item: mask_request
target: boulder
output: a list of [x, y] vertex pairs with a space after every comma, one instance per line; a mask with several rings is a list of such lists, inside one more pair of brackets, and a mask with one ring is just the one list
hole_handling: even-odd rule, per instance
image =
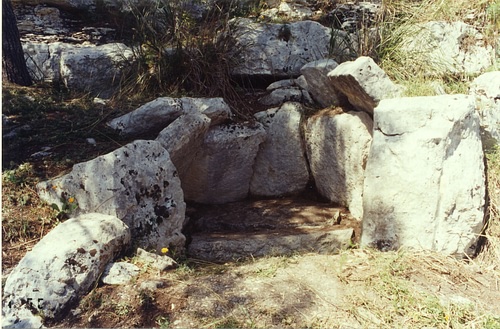
[[316, 184], [317, 189], [320, 195], [335, 203], [349, 208], [351, 215], [358, 219], [362, 219], [363, 209], [363, 190], [364, 172], [372, 138], [373, 121], [366, 112], [343, 112], [338, 109], [334, 110], [324, 110], [308, 119], [305, 131], [307, 151], [311, 172]]
[[226, 121], [230, 117], [231, 111], [229, 107], [222, 98], [193, 98], [185, 97], [181, 98], [161, 97], [143, 105], [137, 109], [114, 119], [109, 122], [108, 126], [126, 136], [136, 136], [146, 134], [156, 134], [166, 127], [176, 119], [183, 114], [196, 113], [201, 113], [210, 118], [212, 126]]
[[[313, 16], [314, 12], [308, 6], [309, 4], [300, 0], [286, 1], [277, 1], [274, 6], [271, 7], [260, 12], [260, 17], [271, 21], [276, 20], [284, 20], [288, 21], [295, 20], [304, 20], [309, 19]], [[272, 1], [267, 1], [268, 5]]]
[[171, 269], [177, 268], [178, 265], [177, 262], [168, 256], [164, 255], [160, 255], [148, 252], [141, 248], [137, 248], [136, 256], [139, 261], [146, 264], [148, 266], [150, 266], [157, 270], [161, 272]]
[[362, 56], [354, 61], [342, 63], [329, 73], [328, 76], [333, 87], [348, 98], [349, 103], [353, 105], [357, 110], [366, 112], [373, 115], [373, 110], [382, 99], [395, 97], [400, 94], [400, 89], [391, 81], [387, 75], [371, 58]]
[[194, 159], [196, 154], [200, 149], [203, 143], [205, 135], [209, 128], [211, 120], [204, 114], [198, 112], [194, 112], [189, 114], [183, 114], [173, 122], [160, 132], [156, 140], [161, 143], [168, 152], [172, 162], [176, 167], [182, 185], [183, 180], [190, 174], [189, 169]]
[[38, 184], [37, 188], [41, 198], [49, 203], [53, 203], [61, 209], [67, 208], [70, 203], [78, 206], [73, 212], [78, 213], [98, 212], [118, 217], [129, 226], [134, 241], [139, 247], [155, 249], [159, 252], [162, 248], [171, 245], [179, 247], [183, 246], [185, 239], [181, 232], [185, 217], [185, 204], [179, 178], [175, 167], [172, 163], [168, 153], [159, 142], [138, 140], [112, 152], [96, 158], [87, 162], [76, 164], [70, 173]]
[[105, 268], [101, 278], [102, 283], [110, 285], [121, 285], [129, 283], [132, 279], [138, 275], [140, 270], [136, 265], [126, 262], [113, 262], [108, 264]]
[[402, 58], [408, 58], [413, 60], [418, 67], [418, 70], [432, 76], [437, 76], [449, 74], [478, 74], [493, 64], [494, 52], [492, 46], [488, 44], [485, 37], [472, 26], [460, 21], [454, 22], [432, 21], [426, 23], [418, 24], [404, 33], [400, 48]]
[[186, 200], [210, 204], [220, 204], [244, 199], [248, 195], [250, 183], [253, 172], [252, 167], [260, 145], [266, 139], [266, 133], [261, 124], [236, 123], [212, 127], [207, 133], [202, 146], [189, 169], [189, 175], [183, 180], [182, 184]]
[[259, 99], [259, 103], [263, 105], [270, 106], [279, 106], [286, 102], [301, 102], [304, 96], [302, 90], [296, 87], [287, 87], [285, 88], [273, 89], [270, 93], [264, 96]]
[[133, 53], [131, 49], [125, 45], [120, 43], [112, 43], [94, 47], [77, 47], [66, 50], [61, 53], [60, 60], [61, 78], [65, 86], [70, 90], [74, 90], [86, 92], [96, 95], [101, 95], [108, 98], [113, 92], [113, 88], [117, 86], [121, 78], [123, 67], [132, 64], [133, 58]]
[[2, 326], [30, 327], [36, 323], [36, 317], [31, 312], [41, 315], [46, 319], [58, 319], [68, 307], [89, 291], [105, 268], [106, 264], [126, 248], [130, 240], [130, 233], [128, 228], [122, 221], [115, 217], [101, 214], [89, 213], [66, 221], [58, 225], [39, 241], [31, 251], [27, 253], [10, 274], [6, 281], [3, 294]]
[[305, 156], [305, 149], [301, 134], [301, 126], [303, 107], [298, 103], [293, 103], [289, 102], [284, 104], [279, 108], [257, 113], [255, 116], [260, 123], [262, 123], [267, 133], [267, 138], [261, 145], [253, 167], [254, 171], [250, 185], [250, 193], [259, 196], [279, 196], [297, 193], [303, 190], [307, 185], [309, 178], [309, 173], [307, 163]]
[[321, 60], [311, 62], [303, 66], [300, 71], [307, 83], [307, 90], [314, 100], [324, 107], [335, 106], [339, 104], [337, 95], [337, 91], [330, 82], [328, 77], [328, 73], [335, 69], [338, 65], [338, 63], [331, 59], [323, 59]]
[[24, 42], [22, 45], [25, 56], [27, 67], [31, 77], [34, 81], [61, 82], [61, 54], [65, 51], [75, 48], [76, 46], [67, 43], [55, 42], [51, 43], [31, 42]]
[[485, 169], [479, 127], [479, 117], [476, 111], [473, 97], [462, 95], [444, 95], [428, 97], [402, 98], [382, 100], [375, 110], [373, 140], [365, 172], [361, 245], [378, 248], [382, 250], [404, 248], [439, 251], [444, 254], [457, 256], [470, 255], [476, 250], [474, 246], [482, 229], [485, 206]]
[[[236, 38], [236, 44], [234, 48], [239, 50], [240, 63], [233, 69], [232, 74], [236, 76], [256, 76], [274, 78], [281, 78], [298, 77], [300, 73], [300, 68], [309, 62], [329, 57], [329, 49], [332, 42], [336, 41], [340, 44], [349, 38], [345, 32], [336, 31], [335, 37], [332, 41], [332, 30], [316, 22], [308, 21], [281, 24], [261, 23], [256, 23], [248, 19], [238, 19], [234, 22], [234, 34]], [[342, 50], [341, 53], [348, 52]]]
[[472, 82], [469, 93], [476, 98], [476, 104], [480, 119], [482, 139], [483, 141], [483, 145], [487, 148], [491, 147], [496, 144], [500, 144], [500, 71], [493, 71], [481, 75]]

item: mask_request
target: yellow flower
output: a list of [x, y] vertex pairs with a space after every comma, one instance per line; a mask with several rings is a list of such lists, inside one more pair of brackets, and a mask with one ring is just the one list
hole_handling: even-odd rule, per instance
[[52, 188], [54, 190], [56, 190], [58, 187], [55, 185], [53, 185]]
[[70, 197], [68, 200], [69, 203], [73, 203], [75, 200], [75, 198], [74, 197]]
[[165, 254], [169, 251], [169, 249], [165, 247], [161, 249], [161, 251], [164, 255]]

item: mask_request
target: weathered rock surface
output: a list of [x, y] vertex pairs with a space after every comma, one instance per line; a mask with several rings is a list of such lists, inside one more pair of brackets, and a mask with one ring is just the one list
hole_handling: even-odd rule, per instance
[[[241, 63], [231, 72], [236, 76], [262, 76], [287, 78], [299, 76], [301, 67], [310, 62], [328, 57], [332, 37], [330, 28], [325, 27], [314, 21], [303, 21], [286, 24], [270, 24], [256, 23], [248, 19], [237, 19], [235, 26], [236, 44], [235, 49], [241, 50]], [[338, 30], [335, 36], [338, 44], [345, 43], [349, 36], [344, 32]], [[341, 54], [347, 52], [340, 49]]]
[[283, 19], [288, 20], [301, 20], [308, 19], [312, 17], [314, 13], [308, 5], [310, 4], [298, 0], [284, 2], [280, 1], [267, 1], [267, 5], [272, 7], [268, 9], [264, 10], [260, 13], [260, 17], [270, 20]]
[[182, 184], [183, 180], [190, 174], [189, 169], [194, 159], [196, 154], [200, 149], [203, 143], [205, 135], [209, 128], [211, 120], [205, 115], [199, 112], [193, 112], [191, 113], [182, 115], [160, 132], [156, 140], [161, 143], [168, 152], [172, 162], [175, 166]]
[[122, 67], [129, 65], [132, 61], [133, 54], [132, 50], [123, 44], [119, 43], [112, 43], [94, 47], [77, 47], [66, 49], [60, 53], [60, 72], [61, 78], [65, 85], [70, 90], [74, 90], [88, 92], [97, 95], [109, 96], [113, 91], [113, 87], [118, 85], [122, 74]]
[[266, 95], [259, 99], [259, 103], [268, 106], [279, 106], [286, 102], [300, 102], [304, 99], [303, 93], [300, 88], [294, 87], [287, 87], [285, 88], [281, 88], [272, 90], [268, 95]]
[[215, 262], [222, 262], [245, 259], [252, 257], [256, 257], [282, 255], [289, 255], [298, 252], [313, 252], [322, 254], [330, 254], [337, 253], [349, 247], [353, 233], [352, 228], [338, 230], [316, 229], [304, 229], [299, 232], [286, 232], [282, 231], [271, 234], [267, 233], [219, 234], [210, 234], [193, 236], [193, 240], [188, 247], [188, 253], [202, 259]]
[[361, 220], [363, 212], [363, 204], [362, 200], [363, 192], [364, 171], [372, 139], [373, 122], [369, 115], [363, 112], [348, 112], [344, 113], [338, 110], [324, 110], [315, 115], [308, 120], [305, 133], [308, 158], [312, 175], [315, 181], [318, 192], [327, 199], [337, 204], [348, 207], [353, 217]]
[[32, 42], [25, 42], [23, 45], [23, 50], [25, 54], [26, 64], [31, 76], [34, 81], [61, 82], [61, 53], [67, 50], [74, 48], [74, 46], [66, 43], [57, 42], [46, 44], [48, 43]]
[[470, 88], [470, 94], [475, 97], [477, 109], [479, 113], [481, 128], [482, 139], [485, 147], [490, 147], [496, 144], [500, 144], [500, 71], [494, 71], [492, 72], [484, 73], [473, 81]]
[[266, 133], [261, 124], [231, 124], [212, 127], [205, 136], [204, 144], [189, 169], [189, 175], [182, 181], [185, 199], [202, 203], [225, 203], [243, 199], [248, 195], [250, 183], [253, 172], [252, 167], [260, 145], [266, 139]]
[[293, 194], [302, 191], [308, 183], [309, 177], [307, 162], [305, 155], [305, 148], [301, 134], [301, 121], [303, 109], [299, 103], [293, 103], [289, 102], [284, 104], [279, 108], [257, 113], [255, 116], [259, 122], [263, 124], [267, 132], [267, 138], [261, 145], [253, 166], [254, 170], [250, 186], [250, 193], [254, 195], [263, 196], [280, 196], [288, 194]]
[[110, 285], [121, 285], [129, 283], [132, 279], [138, 275], [140, 270], [136, 265], [130, 263], [124, 262], [113, 262], [108, 264], [105, 268], [101, 278], [102, 283]]
[[185, 239], [181, 232], [185, 214], [185, 203], [176, 168], [172, 163], [168, 153], [159, 142], [138, 140], [108, 154], [96, 158], [87, 162], [76, 164], [69, 174], [41, 183], [37, 186], [40, 197], [50, 203], [54, 203], [61, 209], [69, 204], [71, 197], [78, 206], [76, 213], [98, 212], [118, 217], [124, 221], [130, 228], [134, 240], [139, 247], [155, 249], [159, 251], [164, 247], [171, 245], [182, 247]]
[[207, 116], [211, 120], [211, 124], [214, 125], [221, 123], [229, 118], [231, 114], [231, 110], [222, 98], [195, 98], [185, 97], [181, 98], [161, 97], [143, 105], [137, 109], [131, 112], [111, 120], [107, 125], [124, 135], [135, 136], [145, 134], [154, 134], [159, 132], [183, 114], [197, 113], [201, 113]]
[[372, 115], [374, 109], [382, 99], [396, 97], [400, 94], [400, 89], [392, 82], [384, 71], [369, 57], [360, 57], [354, 61], [342, 63], [328, 74], [333, 87], [346, 96], [351, 104], [359, 111], [364, 111]]
[[328, 77], [328, 73], [335, 69], [338, 65], [338, 63], [331, 59], [320, 60], [311, 62], [303, 66], [300, 71], [307, 82], [307, 90], [315, 101], [324, 107], [335, 106], [339, 103], [337, 95], [337, 91], [330, 82]]
[[494, 52], [491, 46], [487, 44], [486, 39], [483, 35], [472, 26], [460, 21], [456, 22], [433, 21], [416, 25], [412, 31], [406, 33], [407, 35], [401, 46], [402, 55], [414, 59], [417, 65], [421, 64], [420, 70], [430, 75], [439, 75], [452, 73], [461, 74], [476, 74], [482, 72], [493, 64], [493, 60]]
[[474, 253], [474, 245], [483, 226], [485, 198], [485, 178], [482, 148], [479, 129], [479, 118], [475, 109], [474, 98], [463, 95], [444, 95], [442, 96], [404, 98], [383, 100], [375, 110], [374, 134], [365, 174], [363, 201], [364, 212], [361, 245], [387, 249], [397, 249], [401, 247], [430, 250], [457, 256]]
[[140, 262], [144, 263], [148, 266], [150, 266], [160, 271], [165, 271], [171, 269], [177, 268], [178, 265], [177, 262], [168, 256], [164, 255], [160, 255], [148, 252], [141, 248], [137, 248], [136, 256]]
[[128, 227], [116, 217], [93, 213], [70, 219], [60, 224], [51, 231], [29, 252], [25, 256], [9, 275], [5, 284], [3, 295], [2, 326], [27, 327], [38, 326], [37, 317], [31, 311], [42, 314], [46, 318], [57, 318], [71, 304], [87, 293], [104, 269], [106, 264], [126, 248], [130, 240], [130, 233]]

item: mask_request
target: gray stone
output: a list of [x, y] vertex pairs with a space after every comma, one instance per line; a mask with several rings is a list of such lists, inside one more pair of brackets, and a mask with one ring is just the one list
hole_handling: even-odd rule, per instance
[[273, 89], [271, 93], [259, 99], [259, 103], [268, 106], [279, 106], [286, 102], [301, 102], [303, 97], [302, 91], [298, 88], [289, 87], [287, 88]]
[[383, 70], [369, 57], [360, 57], [354, 61], [342, 63], [327, 75], [334, 88], [347, 97], [349, 101], [357, 110], [366, 112], [372, 115], [374, 109], [382, 99], [397, 97], [401, 91], [389, 78]]
[[482, 140], [485, 147], [490, 148], [497, 144], [500, 144], [500, 71], [495, 71], [491, 72], [485, 73], [478, 77], [472, 82], [469, 93], [476, 98], [476, 104], [480, 119]]
[[419, 250], [432, 250], [449, 255], [461, 256], [474, 253], [474, 246], [482, 229], [485, 207], [485, 169], [479, 129], [479, 119], [472, 96], [463, 95], [445, 95], [441, 96], [389, 99], [383, 100], [375, 110], [373, 141], [365, 172], [361, 245], [385, 249], [409, 248]]
[[[300, 68], [309, 62], [329, 57], [329, 50], [332, 40], [332, 30], [316, 22], [310, 21], [304, 21], [282, 24], [256, 23], [248, 19], [238, 19], [233, 22], [235, 26], [234, 33], [236, 40], [235, 48], [242, 52], [238, 54], [241, 58], [240, 64], [233, 69], [232, 74], [239, 76], [250, 76], [254, 75], [285, 78], [296, 77], [300, 76]], [[340, 44], [349, 37], [343, 31], [336, 31], [334, 38]], [[340, 49], [340, 53], [346, 53]]]
[[169, 153], [172, 162], [177, 169], [181, 184], [185, 178], [190, 175], [189, 169], [194, 159], [196, 154], [202, 146], [205, 135], [209, 128], [211, 120], [205, 115], [199, 112], [194, 112], [182, 115], [160, 132], [156, 140], [162, 144]]
[[128, 283], [135, 277], [139, 274], [139, 267], [133, 264], [125, 262], [114, 262], [108, 264], [105, 268], [101, 278], [102, 283], [110, 285], [123, 285]]
[[111, 120], [107, 125], [124, 135], [131, 136], [135, 136], [143, 134], [154, 134], [159, 132], [183, 114], [191, 114], [200, 113], [206, 115], [211, 121], [212, 126], [218, 124], [228, 119], [231, 115], [231, 111], [229, 107], [222, 98], [191, 98], [187, 97], [181, 98], [160, 97], [143, 105], [137, 109], [131, 112]]
[[273, 109], [256, 114], [256, 118], [263, 124], [267, 132], [267, 139], [261, 145], [254, 164], [254, 170], [250, 186], [250, 193], [254, 195], [263, 196], [278, 196], [297, 193], [303, 190], [306, 186], [309, 179], [309, 175], [304, 145], [301, 135], [301, 123], [303, 108], [299, 103], [284, 103], [279, 110]]
[[22, 323], [34, 324], [35, 319], [30, 320], [25, 317], [30, 305], [46, 318], [56, 318], [63, 314], [67, 307], [88, 292], [104, 269], [107, 263], [124, 250], [130, 241], [130, 232], [126, 225], [116, 217], [92, 213], [67, 220], [54, 228], [22, 259], [9, 276], [5, 284], [3, 296], [3, 315], [2, 326], [14, 325], [15, 321], [20, 319]]
[[164, 271], [172, 269], [179, 267], [178, 266], [177, 262], [168, 256], [155, 254], [148, 252], [141, 248], [138, 248], [136, 255], [138, 260], [160, 271]]
[[337, 95], [337, 91], [330, 82], [328, 77], [328, 73], [335, 69], [338, 65], [338, 63], [331, 59], [322, 59], [324, 60], [313, 61], [303, 66], [300, 71], [307, 83], [307, 90], [315, 101], [324, 107], [335, 106], [339, 104]]
[[125, 45], [120, 43], [113, 43], [94, 47], [83, 47], [67, 49], [61, 53], [60, 60], [60, 70], [61, 78], [65, 85], [70, 90], [74, 90], [88, 92], [106, 97], [111, 95], [121, 78], [122, 72], [122, 67], [131, 64], [133, 57], [133, 51]]
[[454, 22], [433, 21], [425, 23], [418, 24], [402, 33], [403, 39], [399, 48], [401, 52], [401, 56], [406, 57], [412, 60], [418, 68], [418, 70], [431, 76], [439, 76], [449, 74], [478, 74], [493, 65], [494, 53], [492, 46], [488, 44], [485, 37], [477, 30], [472, 26], [460, 21]]
[[287, 255], [299, 252], [312, 252], [324, 254], [333, 254], [349, 247], [352, 243], [351, 239], [353, 234], [352, 228], [338, 230], [328, 229], [307, 229], [303, 228], [298, 232], [293, 233], [285, 231], [277, 232], [270, 234], [261, 233], [255, 234], [248, 233], [242, 234], [205, 234], [193, 235], [193, 239], [188, 248], [188, 254], [200, 259], [216, 262], [224, 262], [245, 259], [253, 257], [257, 257], [279, 255]]
[[248, 195], [250, 182], [253, 171], [252, 167], [260, 144], [266, 139], [266, 133], [261, 124], [243, 124], [239, 123], [212, 127], [205, 136], [204, 144], [198, 153], [189, 170], [190, 174], [182, 182], [186, 200], [211, 204], [225, 203], [243, 199]]
[[87, 162], [76, 164], [69, 174], [41, 183], [37, 186], [40, 197], [47, 202], [56, 204], [61, 209], [69, 204], [69, 199], [73, 198], [78, 207], [74, 213], [100, 212], [118, 217], [129, 226], [135, 242], [139, 246], [145, 248], [152, 248], [158, 251], [170, 245], [182, 247], [185, 239], [181, 232], [185, 217], [185, 205], [182, 191], [176, 168], [172, 163], [168, 153], [159, 142], [138, 140], [108, 154], [96, 158]]
[[48, 43], [34, 42], [24, 42], [22, 44], [28, 70], [31, 76], [34, 81], [61, 82], [61, 54], [65, 51], [73, 49], [79, 46], [72, 45], [67, 43], [55, 42], [47, 44]]
[[316, 187], [320, 195], [333, 202], [348, 208], [353, 217], [361, 220], [363, 212], [363, 204], [362, 200], [363, 192], [364, 170], [371, 145], [373, 124], [372, 120], [366, 112], [348, 112], [344, 113], [338, 110], [324, 110], [311, 117], [307, 122], [305, 133], [307, 151], [311, 172], [316, 183]]

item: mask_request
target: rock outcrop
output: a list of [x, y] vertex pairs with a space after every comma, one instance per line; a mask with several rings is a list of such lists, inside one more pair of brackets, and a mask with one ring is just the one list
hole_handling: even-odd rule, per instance
[[340, 104], [337, 96], [337, 91], [331, 83], [329, 82], [328, 73], [334, 70], [338, 66], [337, 62], [331, 59], [320, 60], [311, 62], [303, 66], [300, 71], [307, 83], [307, 90], [315, 101], [319, 103], [322, 107], [335, 106]]
[[307, 151], [311, 172], [316, 184], [317, 191], [328, 200], [348, 208], [353, 217], [361, 220], [363, 213], [363, 207], [362, 203], [363, 191], [364, 172], [372, 138], [373, 121], [365, 112], [343, 112], [339, 109], [333, 110], [327, 109], [316, 114], [308, 119], [306, 127], [306, 139]]
[[61, 210], [70, 203], [78, 204], [75, 213], [98, 212], [115, 216], [122, 220], [129, 226], [134, 241], [139, 247], [155, 249], [159, 252], [162, 248], [170, 245], [180, 247], [184, 245], [185, 239], [181, 231], [185, 217], [185, 203], [177, 171], [171, 161], [168, 153], [159, 142], [138, 140], [108, 154], [96, 158], [87, 162], [76, 164], [69, 174], [41, 183], [37, 186], [40, 197], [50, 203], [55, 203]]
[[90, 213], [79, 217], [70, 219], [60, 224], [51, 231], [29, 252], [25, 256], [9, 275], [6, 281], [3, 293], [2, 327], [31, 328], [41, 326], [40, 314], [47, 319], [57, 319], [74, 302], [87, 293], [103, 271], [108, 262], [120, 253], [124, 251], [130, 241], [130, 233], [128, 227], [116, 217], [94, 213]]
[[460, 256], [473, 254], [475, 244], [483, 226], [485, 199], [485, 180], [483, 154], [479, 129], [479, 120], [473, 98], [463, 95], [443, 95], [445, 96], [421, 97], [383, 100], [375, 110], [373, 140], [366, 168], [363, 199], [362, 246], [376, 247], [383, 250], [405, 247], [420, 250], [433, 250], [445, 254]]

